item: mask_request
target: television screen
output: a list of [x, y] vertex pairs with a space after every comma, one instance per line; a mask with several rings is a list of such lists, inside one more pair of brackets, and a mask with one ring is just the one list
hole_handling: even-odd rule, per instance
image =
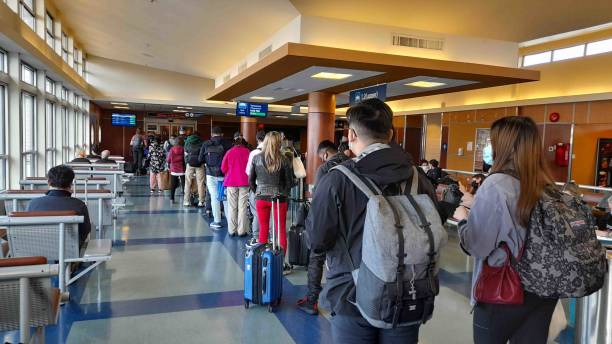
[[236, 113], [237, 116], [256, 117], [267, 117], [268, 111], [268, 104], [264, 103], [257, 103], [237, 102]]
[[114, 126], [118, 126], [135, 127], [136, 125], [136, 115], [132, 114], [119, 114], [113, 113], [112, 116], [112, 125]]

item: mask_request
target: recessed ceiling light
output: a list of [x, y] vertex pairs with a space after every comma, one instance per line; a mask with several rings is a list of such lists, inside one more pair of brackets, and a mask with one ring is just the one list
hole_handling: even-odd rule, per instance
[[127, 106], [115, 106], [112, 108], [119, 109], [129, 109], [129, 107]]
[[212, 100], [203, 100], [201, 101], [205, 103], [218, 104], [233, 104], [233, 102], [222, 101]]
[[307, 114], [299, 113], [292, 113], [289, 115], [293, 116], [297, 116], [302, 117], [300, 116], [304, 116]]
[[319, 73], [312, 75], [311, 78], [324, 79], [336, 80], [340, 80], [348, 78], [352, 76], [351, 74], [338, 73], [326, 72], [319, 72]]
[[172, 111], [175, 112], [184, 113], [188, 111], [184, 110], [179, 110], [176, 109]]
[[425, 81], [418, 81], [410, 83], [404, 85], [408, 86], [424, 88], [429, 88], [441, 86], [446, 85], [446, 84], [441, 82]]
[[177, 106], [177, 109], [187, 109], [191, 110], [192, 108], [193, 107], [189, 107]]
[[234, 113], [228, 112], [227, 112], [226, 115], [232, 115], [233, 117]]
[[255, 100], [271, 100], [275, 99], [274, 97], [264, 96], [254, 96], [250, 97], [250, 99]]
[[110, 104], [114, 105], [127, 106], [129, 105], [127, 103], [111, 102]]
[[274, 117], [276, 117], [277, 118], [286, 119], [289, 117], [287, 116], [282, 115], [278, 115]]

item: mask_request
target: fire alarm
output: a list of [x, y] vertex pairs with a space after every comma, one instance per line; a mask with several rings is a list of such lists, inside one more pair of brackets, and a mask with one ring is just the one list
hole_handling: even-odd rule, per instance
[[554, 112], [549, 115], [549, 118], [552, 123], [553, 122], [558, 122], [560, 118], [560, 114], [558, 112]]

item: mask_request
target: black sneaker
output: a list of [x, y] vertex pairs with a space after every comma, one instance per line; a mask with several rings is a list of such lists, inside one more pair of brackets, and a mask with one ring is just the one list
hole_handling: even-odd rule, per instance
[[318, 301], [308, 296], [305, 296], [304, 298], [297, 301], [297, 304], [298, 308], [308, 314], [313, 315], [317, 315], [319, 314], [318, 307]]
[[292, 266], [286, 263], [285, 263], [283, 267], [283, 275], [287, 275], [292, 273], [293, 271], [293, 270]]

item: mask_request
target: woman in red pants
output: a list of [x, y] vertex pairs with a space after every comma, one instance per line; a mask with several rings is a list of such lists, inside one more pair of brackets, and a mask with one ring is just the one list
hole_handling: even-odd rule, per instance
[[[262, 152], [254, 157], [252, 163], [252, 171], [249, 177], [249, 183], [251, 190], [255, 192], [256, 208], [260, 226], [258, 243], [267, 243], [270, 224], [270, 214], [273, 209], [273, 217], [279, 231], [278, 235], [283, 252], [287, 250], [286, 228], [287, 200], [293, 180], [293, 174], [291, 162], [281, 153], [281, 134], [273, 131], [267, 134], [264, 140], [263, 145]], [[280, 220], [278, 217], [276, 207], [271, 201], [276, 198], [280, 198]], [[291, 267], [285, 263], [284, 271], [288, 273]]]

